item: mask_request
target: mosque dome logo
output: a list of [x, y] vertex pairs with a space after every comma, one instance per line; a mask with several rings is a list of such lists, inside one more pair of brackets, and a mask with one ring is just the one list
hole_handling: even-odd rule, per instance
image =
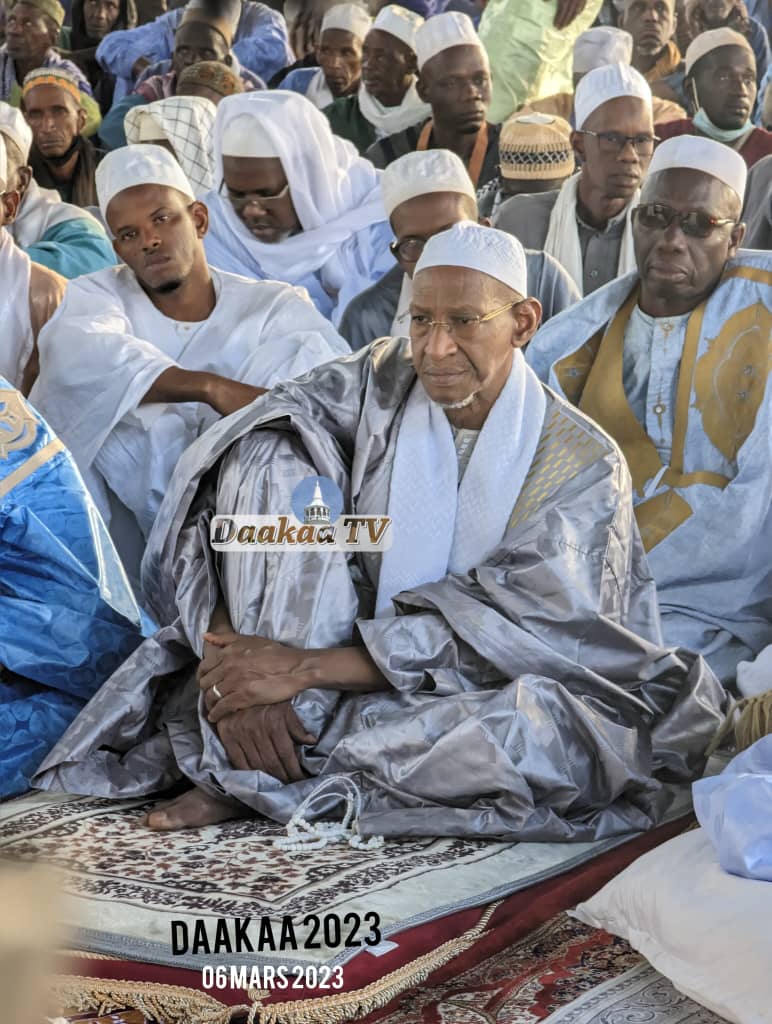
[[293, 491], [291, 505], [294, 516], [302, 525], [327, 526], [336, 522], [343, 510], [343, 496], [341, 490], [333, 480], [324, 476], [314, 476], [303, 479]]

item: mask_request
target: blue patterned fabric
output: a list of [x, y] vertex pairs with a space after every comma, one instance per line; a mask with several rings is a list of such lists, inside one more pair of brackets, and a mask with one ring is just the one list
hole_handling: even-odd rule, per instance
[[0, 799], [23, 792], [33, 771], [79, 711], [119, 664], [131, 653], [141, 640], [141, 615], [107, 531], [70, 456], [42, 419], [8, 383], [0, 377], [0, 684]]

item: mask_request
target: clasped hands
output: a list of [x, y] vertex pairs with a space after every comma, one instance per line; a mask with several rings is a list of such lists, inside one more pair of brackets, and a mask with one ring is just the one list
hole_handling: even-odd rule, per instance
[[308, 652], [294, 649], [264, 638], [243, 636], [234, 632], [204, 634], [204, 655], [197, 674], [209, 720], [215, 727], [233, 766], [240, 770], [262, 770], [286, 784], [306, 777], [297, 758], [296, 744], [315, 744], [316, 738], [305, 730], [291, 704], [292, 697], [313, 685], [313, 674], [308, 662]]

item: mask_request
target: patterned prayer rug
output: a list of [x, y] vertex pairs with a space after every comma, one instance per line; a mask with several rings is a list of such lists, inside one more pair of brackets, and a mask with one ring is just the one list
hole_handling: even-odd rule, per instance
[[[85, 950], [114, 957], [198, 969], [204, 965], [342, 966], [375, 941], [470, 907], [480, 907], [565, 872], [625, 843], [630, 836], [592, 843], [512, 843], [463, 839], [411, 839], [388, 841], [381, 850], [355, 850], [341, 843], [301, 854], [284, 853], [272, 844], [283, 828], [264, 819], [245, 819], [191, 831], [152, 833], [139, 823], [150, 804], [36, 794], [0, 805], [0, 858], [44, 861], [65, 870], [72, 909], [67, 923], [77, 927], [76, 946]], [[234, 921], [249, 918], [254, 952], [238, 951]], [[297, 949], [277, 948], [285, 922], [290, 922]], [[175, 920], [180, 952], [176, 956], [171, 943]], [[685, 813], [683, 801], [674, 816]]]

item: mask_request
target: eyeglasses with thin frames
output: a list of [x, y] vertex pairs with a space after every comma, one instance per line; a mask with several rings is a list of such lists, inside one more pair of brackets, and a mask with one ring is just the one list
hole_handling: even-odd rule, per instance
[[256, 204], [268, 208], [284, 199], [288, 195], [290, 186], [288, 182], [279, 192], [274, 194], [262, 195], [255, 193], [234, 194], [228, 187], [223, 177], [218, 190], [218, 193], [229, 200], [234, 207], [241, 208], [251, 204]]
[[398, 318], [398, 322], [410, 319], [411, 332], [418, 337], [426, 337], [433, 328], [438, 326], [445, 327], [450, 335], [458, 340], [472, 340], [482, 324], [491, 320], [524, 301], [520, 299], [504, 305], [485, 314], [473, 317], [457, 316], [451, 316], [448, 321], [439, 321], [428, 318], [423, 314], [412, 314], [409, 310]]
[[631, 136], [612, 131], [597, 132], [589, 130], [582, 130], [577, 133], [597, 137], [600, 150], [614, 156], [620, 154], [629, 142], [632, 146], [636, 153], [643, 156], [652, 154], [655, 143], [661, 141], [659, 137], [643, 133]]

